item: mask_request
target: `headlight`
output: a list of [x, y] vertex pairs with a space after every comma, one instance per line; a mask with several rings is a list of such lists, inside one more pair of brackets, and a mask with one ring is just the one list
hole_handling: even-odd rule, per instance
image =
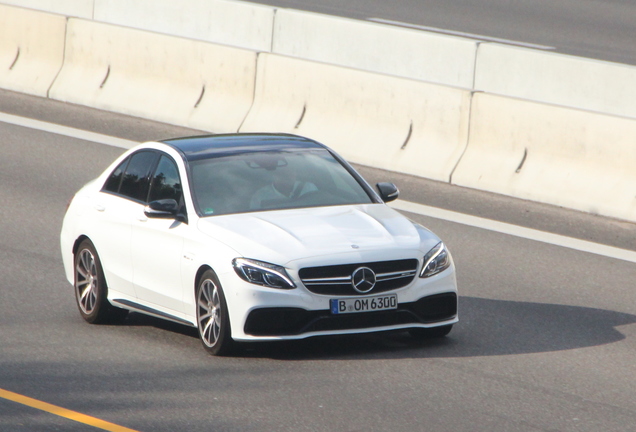
[[441, 272], [450, 267], [451, 262], [449, 254], [443, 242], [440, 242], [435, 246], [425, 255], [423, 260], [424, 264], [420, 276], [422, 278], [430, 277]]
[[296, 287], [284, 268], [280, 266], [255, 260], [244, 258], [235, 258], [232, 263], [235, 271], [239, 277], [247, 282], [272, 288], [291, 289]]

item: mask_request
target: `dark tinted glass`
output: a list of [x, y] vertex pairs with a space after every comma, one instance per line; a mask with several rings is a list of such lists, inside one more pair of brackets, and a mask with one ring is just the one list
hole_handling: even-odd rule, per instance
[[103, 190], [109, 192], [118, 193], [123, 173], [129, 161], [129, 158], [126, 158], [111, 174], [104, 185]]
[[119, 193], [127, 197], [140, 201], [145, 202], [147, 197], [149, 185], [149, 175], [158, 155], [155, 152], [143, 151], [133, 155], [125, 171]]
[[180, 201], [182, 192], [182, 187], [177, 167], [173, 160], [166, 156], [161, 156], [159, 163], [153, 177], [149, 197], [149, 201], [153, 201], [163, 199], [174, 199], [178, 202]]
[[192, 187], [199, 214], [206, 216], [257, 211], [324, 206], [373, 203], [372, 199], [347, 169], [325, 149], [290, 151], [286, 152], [274, 151], [240, 154], [190, 162]]

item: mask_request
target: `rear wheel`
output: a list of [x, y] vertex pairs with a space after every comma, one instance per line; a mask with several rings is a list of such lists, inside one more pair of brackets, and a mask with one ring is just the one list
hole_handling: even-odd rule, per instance
[[430, 328], [413, 328], [409, 330], [411, 337], [418, 339], [429, 339], [440, 338], [444, 337], [449, 334], [453, 326], [452, 324], [442, 326]]
[[231, 337], [230, 320], [229, 319], [228, 310], [223, 291], [216, 275], [213, 271], [207, 270], [202, 276], [197, 286], [196, 294], [197, 304], [197, 324], [200, 338], [205, 349], [212, 355], [221, 356], [229, 354], [234, 347], [234, 343]]
[[74, 266], [74, 287], [76, 301], [81, 315], [88, 323], [96, 324], [110, 322], [121, 322], [126, 316], [129, 311], [111, 306], [107, 299], [108, 289], [99, 258], [94, 246], [89, 240], [84, 240], [79, 246], [75, 255]]

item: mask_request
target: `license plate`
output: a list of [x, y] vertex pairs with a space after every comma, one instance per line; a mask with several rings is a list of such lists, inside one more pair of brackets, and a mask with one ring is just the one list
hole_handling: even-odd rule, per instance
[[365, 312], [397, 309], [397, 294], [391, 294], [391, 295], [357, 298], [335, 299], [330, 299], [330, 308], [332, 314], [339, 314]]

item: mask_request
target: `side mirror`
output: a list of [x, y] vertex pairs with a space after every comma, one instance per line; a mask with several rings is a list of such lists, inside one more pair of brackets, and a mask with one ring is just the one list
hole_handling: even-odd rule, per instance
[[168, 219], [172, 218], [176, 218], [179, 208], [177, 201], [173, 199], [163, 199], [150, 202], [144, 209], [144, 213], [147, 217], [152, 218], [164, 218]]
[[383, 182], [375, 184], [378, 190], [381, 198], [385, 203], [397, 199], [399, 195], [399, 191], [396, 185], [392, 183], [386, 182]]

